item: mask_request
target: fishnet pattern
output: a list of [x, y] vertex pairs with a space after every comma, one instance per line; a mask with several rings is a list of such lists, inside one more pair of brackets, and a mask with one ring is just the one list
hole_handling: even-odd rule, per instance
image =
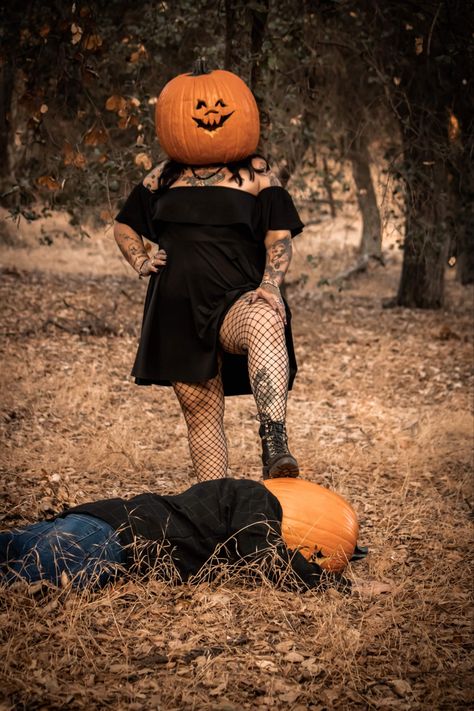
[[248, 295], [244, 295], [230, 308], [223, 322], [220, 332], [220, 344], [225, 351], [235, 354], [248, 354], [249, 377], [258, 412], [260, 422], [274, 421], [285, 423], [289, 376], [289, 363], [283, 322], [279, 314], [262, 298], [250, 305]]
[[[223, 350], [235, 354], [247, 354], [250, 381], [260, 422], [285, 422], [289, 375], [289, 364], [282, 319], [266, 301], [260, 299], [252, 305], [248, 302], [248, 294], [242, 297], [231, 307], [226, 315], [220, 330], [220, 342]], [[224, 394], [220, 372], [215, 378], [203, 383], [190, 383], [174, 382], [173, 387], [182, 409], [188, 429], [189, 446], [194, 469], [198, 481], [210, 480], [227, 476], [228, 454], [223, 422], [224, 412]]]
[[220, 372], [215, 378], [203, 383], [191, 383], [174, 382], [173, 387], [183, 412], [187, 426], [189, 446], [194, 469], [198, 481], [211, 480], [227, 476], [228, 459], [227, 446], [223, 423], [224, 411], [224, 394]]

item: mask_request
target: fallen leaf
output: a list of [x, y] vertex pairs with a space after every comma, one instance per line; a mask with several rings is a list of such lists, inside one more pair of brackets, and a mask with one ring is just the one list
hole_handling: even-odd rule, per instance
[[353, 592], [360, 597], [367, 597], [369, 598], [392, 592], [393, 586], [389, 584], [376, 581], [354, 581]]
[[284, 661], [286, 661], [292, 663], [302, 663], [304, 660], [304, 656], [298, 652], [292, 651], [288, 653], [283, 657]]
[[107, 222], [111, 222], [113, 219], [113, 217], [109, 209], [104, 209], [99, 212], [99, 216], [101, 220], [107, 223]]
[[72, 37], [71, 41], [73, 45], [77, 44], [80, 42], [83, 32], [82, 28], [78, 25], [76, 23], [72, 23], [70, 30], [71, 28]]
[[102, 144], [107, 143], [108, 139], [108, 135], [105, 129], [93, 126], [92, 128], [87, 131], [84, 137], [84, 144], [90, 146], [94, 146]]
[[94, 51], [101, 47], [103, 43], [102, 39], [99, 35], [95, 34], [90, 34], [92, 35], [87, 36], [83, 43], [85, 49], [90, 51]]
[[410, 684], [406, 681], [401, 679], [396, 679], [392, 680], [388, 680], [390, 685], [398, 696], [402, 698], [412, 693], [412, 688]]
[[135, 157], [134, 161], [137, 166], [139, 166], [143, 167], [147, 171], [151, 169], [152, 167], [152, 161], [148, 154], [144, 153], [138, 153]]
[[132, 63], [136, 63], [141, 59], [146, 59], [148, 55], [148, 54], [144, 46], [145, 45], [140, 45], [137, 51], [133, 52], [128, 60]]
[[278, 670], [278, 668], [272, 661], [268, 660], [255, 660], [255, 665], [259, 668], [265, 671], [267, 671], [271, 673], [276, 673]]
[[126, 109], [128, 101], [123, 97], [119, 95], [112, 95], [106, 100], [105, 107], [107, 110], [117, 112]]
[[40, 176], [35, 180], [38, 186], [46, 188], [51, 191], [56, 191], [61, 189], [61, 185], [56, 179], [51, 176]]
[[293, 704], [300, 695], [302, 693], [299, 691], [290, 691], [283, 694], [279, 697], [281, 700], [290, 704]]

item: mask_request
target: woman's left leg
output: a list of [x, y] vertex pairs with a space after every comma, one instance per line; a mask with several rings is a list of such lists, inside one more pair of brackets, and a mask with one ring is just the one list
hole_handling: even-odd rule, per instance
[[220, 332], [220, 342], [225, 351], [236, 354], [247, 354], [250, 381], [258, 412], [260, 423], [259, 433], [262, 441], [263, 478], [284, 477], [297, 477], [299, 472], [297, 462], [288, 449], [286, 430], [286, 409], [288, 393], [289, 371], [289, 362], [283, 321], [280, 316], [268, 303], [261, 299], [250, 305], [247, 294], [234, 303], [225, 316]]

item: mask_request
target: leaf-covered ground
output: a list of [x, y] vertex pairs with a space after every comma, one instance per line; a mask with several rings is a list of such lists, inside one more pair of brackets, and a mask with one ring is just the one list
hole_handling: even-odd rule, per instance
[[[449, 274], [446, 309], [437, 313], [382, 308], [382, 298], [394, 293], [398, 278], [399, 258], [339, 285], [317, 286], [319, 279], [337, 275], [354, 259], [350, 250], [325, 251], [317, 267], [308, 266], [304, 280], [295, 268], [289, 290], [300, 371], [289, 401], [288, 422], [291, 444], [306, 478], [331, 487], [346, 496], [359, 512], [362, 542], [370, 547], [370, 557], [350, 570], [356, 592], [349, 598], [332, 591], [297, 594], [278, 592], [264, 584], [252, 587], [233, 575], [193, 587], [128, 581], [94, 594], [34, 587], [0, 591], [1, 709], [136, 709], [237, 711], [251, 709], [295, 711], [333, 709], [466, 709], [470, 703], [471, 586], [470, 581], [473, 423], [472, 414], [472, 289], [462, 289]], [[64, 242], [48, 249], [4, 248], [0, 288], [2, 381], [1, 527], [25, 523], [79, 501], [151, 490], [161, 493], [178, 492], [193, 483], [184, 424], [171, 390], [135, 387], [129, 376], [137, 340], [145, 285], [130, 275], [108, 243], [81, 247]], [[255, 408], [250, 397], [228, 399], [226, 417], [233, 476], [260, 478]], [[370, 595], [362, 585], [367, 579], [383, 583], [388, 592]], [[295, 264], [310, 264], [303, 249]]]

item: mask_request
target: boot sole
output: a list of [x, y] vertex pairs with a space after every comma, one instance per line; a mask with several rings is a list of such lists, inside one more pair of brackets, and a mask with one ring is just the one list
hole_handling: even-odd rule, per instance
[[282, 458], [270, 466], [268, 464], [262, 468], [263, 479], [284, 478], [288, 477], [291, 478], [297, 478], [299, 475], [299, 468], [297, 463], [293, 457], [286, 458]]

